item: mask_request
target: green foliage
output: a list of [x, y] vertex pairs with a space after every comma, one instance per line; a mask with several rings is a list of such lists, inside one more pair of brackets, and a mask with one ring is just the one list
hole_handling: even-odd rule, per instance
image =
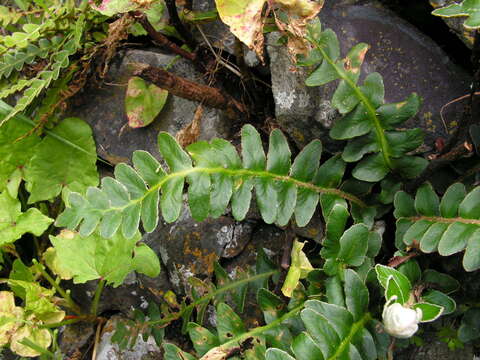
[[11, 243], [20, 238], [24, 233], [31, 233], [37, 236], [41, 235], [49, 226], [54, 220], [44, 215], [37, 208], [30, 208], [24, 212], [21, 211], [21, 203], [16, 198], [12, 198], [7, 191], [0, 193], [0, 246]]
[[[137, 244], [141, 237], [138, 231], [131, 239], [126, 239], [119, 233], [108, 240], [94, 233], [86, 237], [64, 229], [58, 236], [51, 236], [50, 238], [55, 250], [56, 261], [61, 269], [73, 278], [74, 283], [84, 283], [90, 280], [100, 279], [105, 280], [107, 284], [111, 284], [115, 287], [121, 285], [127, 275], [134, 270], [152, 277], [158, 276], [160, 269], [159, 261], [155, 253], [145, 244]], [[66, 277], [60, 273], [61, 278]]]
[[64, 187], [68, 187], [68, 189], [84, 193], [88, 186], [94, 186], [98, 184], [98, 176], [96, 168], [96, 151], [91, 128], [86, 122], [77, 118], [68, 118], [61, 121], [37, 146], [25, 173], [26, 186], [30, 194], [28, 202], [32, 203], [43, 200], [49, 200], [59, 195]]
[[466, 271], [473, 271], [480, 268], [480, 259], [478, 255], [480, 247], [480, 204], [478, 200], [480, 196], [480, 187], [476, 187], [467, 193], [464, 185], [457, 182], [448, 188], [441, 201], [429, 183], [425, 183], [418, 189], [414, 199], [403, 191], [397, 193], [394, 200], [395, 208], [394, 214], [397, 220], [396, 242], [397, 247], [414, 246], [426, 253], [438, 252], [441, 256], [449, 256], [464, 250], [463, 265]]
[[307, 86], [320, 86], [339, 79], [339, 84], [332, 98], [332, 105], [344, 116], [336, 122], [330, 132], [331, 138], [339, 140], [349, 140], [342, 153], [342, 159], [347, 162], [353, 162], [360, 161], [353, 170], [353, 176], [357, 179], [365, 181], [376, 182], [382, 180], [389, 172], [394, 171], [406, 178], [414, 178], [425, 168], [427, 161], [420, 157], [406, 155], [410, 151], [414, 150], [423, 143], [423, 135], [420, 129], [414, 129], [403, 131], [395, 130], [398, 126], [416, 114], [420, 105], [420, 99], [415, 93], [403, 102], [392, 104], [384, 104], [384, 88], [382, 76], [377, 73], [370, 73], [365, 79], [363, 85], [357, 84], [360, 77], [362, 64], [369, 45], [362, 43], [358, 44], [352, 48], [344, 59], [340, 59], [340, 48], [336, 34], [330, 28], [322, 32], [320, 23], [317, 21], [309, 27], [307, 38], [314, 47], [308, 58], [301, 60], [300, 64], [306, 66], [319, 66], [306, 81]]
[[361, 200], [336, 188], [341, 181], [345, 167], [341, 159], [335, 158], [329, 160], [319, 167], [321, 144], [315, 140], [302, 150], [291, 166], [290, 151], [284, 135], [278, 130], [274, 130], [270, 136], [269, 152], [266, 157], [258, 133], [250, 124], [242, 128], [242, 161], [233, 146], [225, 140], [215, 139], [210, 142], [201, 141], [187, 147], [188, 155], [168, 133], [160, 133], [158, 138], [159, 150], [169, 167], [169, 172], [165, 171], [157, 160], [145, 151], [135, 151], [133, 157], [133, 168], [125, 164], [115, 166], [115, 178], [103, 178], [101, 189], [89, 188], [85, 197], [75, 192], [70, 194], [68, 207], [57, 219], [56, 225], [74, 229], [80, 225], [80, 233], [85, 236], [93, 232], [98, 223], [102, 237], [112, 237], [122, 225], [122, 233], [127, 238], [133, 236], [141, 220], [145, 231], [152, 232], [159, 221], [158, 202], [165, 222], [173, 222], [178, 218], [183, 204], [183, 191], [186, 180], [188, 184], [188, 202], [193, 218], [200, 222], [209, 216], [218, 217], [226, 211], [227, 205], [231, 203], [233, 217], [238, 220], [243, 220], [251, 202], [251, 191], [255, 188], [258, 207], [265, 222], [285, 226], [294, 213], [298, 225], [303, 226], [311, 219], [319, 200], [319, 193], [343, 198], [363, 207]]
[[[0, 98], [4, 98], [22, 90], [22, 94], [9, 114], [0, 121], [0, 126], [11, 119], [17, 114], [25, 111], [39, 98], [46, 94], [45, 101], [51, 103], [51, 94], [44, 92], [59, 79], [64, 78], [67, 67], [78, 71], [79, 67], [70, 65], [70, 56], [80, 53], [84, 54], [89, 52], [91, 47], [91, 36], [88, 32], [97, 26], [99, 15], [93, 15], [89, 8], [86, 0], [78, 8], [72, 1], [62, 1], [49, 0], [41, 3], [33, 2], [25, 3], [25, 13], [30, 14], [16, 19], [17, 10], [9, 8], [0, 10], [0, 20], [2, 15], [6, 17], [3, 21], [9, 24], [6, 30], [8, 35], [3, 37], [0, 42], [0, 79], [5, 78], [5, 85], [0, 90]], [[31, 67], [35, 67], [34, 76], [28, 75], [31, 71], [26, 71]]]
[[477, 307], [473, 307], [475, 308], [468, 309], [465, 313], [462, 319], [458, 332], [458, 336], [459, 340], [465, 343], [480, 338], [480, 331], [479, 333], [480, 326], [480, 309]]
[[138, 77], [133, 77], [129, 79], [127, 89], [125, 101], [125, 107], [128, 120], [130, 127], [135, 128], [147, 126], [154, 120], [163, 108], [166, 102], [168, 95], [168, 91], [160, 88], [153, 84], [148, 84], [142, 79]]
[[447, 6], [437, 9], [432, 12], [433, 15], [439, 16], [447, 18], [454, 17], [468, 17], [463, 24], [466, 29], [473, 30], [480, 28], [480, 1], [476, 0], [463, 0], [460, 4], [456, 3], [451, 4]]
[[[249, 288], [254, 291], [266, 287], [270, 278], [278, 273], [275, 266], [261, 249], [259, 248], [255, 270], [244, 273], [240, 271], [235, 279], [230, 278], [225, 271], [219, 264], [215, 263], [216, 284], [193, 277], [189, 279], [190, 287], [189, 304], [184, 300], [179, 305], [173, 292], [167, 292], [164, 297], [164, 302], [159, 306], [150, 303], [146, 314], [136, 311], [135, 319], [119, 323], [112, 338], [113, 341], [123, 348], [132, 347], [140, 334], [146, 339], [151, 333], [159, 344], [163, 338], [163, 327], [178, 319], [182, 320], [182, 332], [193, 334], [198, 340], [201, 335], [207, 334], [208, 330], [203, 330], [199, 324], [204, 322], [205, 313], [209, 304], [217, 305], [222, 304], [222, 308], [238, 321], [238, 316], [224, 303], [227, 299], [233, 302], [239, 312], [243, 312], [247, 293]], [[170, 348], [173, 356], [180, 356], [174, 348]]]

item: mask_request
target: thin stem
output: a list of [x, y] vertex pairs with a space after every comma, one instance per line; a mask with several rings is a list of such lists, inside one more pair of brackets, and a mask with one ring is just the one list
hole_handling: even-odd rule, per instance
[[247, 339], [253, 337], [257, 335], [265, 332], [278, 326], [287, 319], [297, 316], [300, 311], [304, 308], [304, 302], [302, 304], [296, 307], [287, 313], [286, 313], [277, 319], [268, 324], [263, 326], [257, 327], [247, 332], [237, 336], [225, 343], [217, 347], [210, 350], [211, 351], [215, 349], [216, 354], [221, 351], [227, 353], [230, 348], [237, 346]]
[[256, 178], [254, 177], [268, 178], [286, 183], [290, 183], [302, 188], [308, 189], [314, 192], [335, 195], [355, 203], [361, 207], [366, 207], [365, 203], [357, 197], [351, 194], [347, 193], [335, 188], [326, 188], [315, 185], [311, 183], [304, 182], [288, 176], [283, 176], [266, 171], [262, 171], [246, 169], [228, 169], [221, 167], [214, 168], [192, 167], [192, 168], [185, 170], [168, 174], [159, 180], [157, 184], [153, 185], [140, 197], [129, 202], [125, 206], [114, 207], [104, 210], [98, 209], [98, 212], [104, 214], [111, 211], [122, 211], [127, 207], [135, 203], [140, 203], [144, 201], [146, 197], [155, 191], [159, 191], [165, 183], [177, 177], [186, 177], [191, 174], [195, 173], [218, 174], [216, 173], [228, 175], [229, 177], [238, 176], [247, 178], [249, 177]]
[[75, 313], [81, 316], [83, 315], [81, 310], [79, 306], [73, 301], [68, 292], [67, 292], [62, 288], [60, 286], [46, 271], [41, 264], [40, 264], [35, 260], [33, 260], [34, 263], [36, 267], [41, 274], [55, 289], [62, 297], [67, 303], [68, 307], [72, 309]]
[[403, 217], [400, 219], [406, 219], [412, 221], [419, 221], [424, 220], [432, 222], [449, 224], [456, 223], [471, 224], [476, 225], [480, 225], [480, 220], [476, 219], [467, 219], [459, 217], [451, 218], [440, 217], [432, 216], [416, 216], [412, 217]]
[[247, 283], [262, 279], [279, 273], [279, 270], [272, 270], [272, 271], [259, 274], [243, 279], [230, 283], [222, 287], [217, 289], [198, 299], [182, 309], [180, 311], [162, 319], [151, 321], [146, 322], [145, 325], [149, 326], [154, 325], [160, 325], [167, 324], [180, 318], [187, 312], [199, 305], [205, 302], [209, 302], [214, 297], [228, 291]]
[[373, 123], [375, 129], [375, 133], [380, 146], [382, 155], [388, 168], [392, 169], [393, 167], [390, 157], [390, 152], [389, 145], [387, 140], [381, 123], [377, 115], [375, 107], [368, 98], [361, 90], [359, 86], [353, 81], [341, 67], [336, 64], [333, 60], [321, 46], [318, 42], [315, 42], [316, 47], [320, 52], [325, 60], [334, 68], [337, 73], [350, 87], [354, 92], [358, 99], [364, 104], [369, 118]]
[[345, 353], [357, 332], [362, 330], [367, 322], [371, 320], [372, 318], [370, 313], [365, 313], [362, 318], [353, 324], [350, 329], [349, 333], [342, 341], [336, 349], [335, 353], [330, 357], [326, 360], [334, 360], [340, 358], [341, 355]]
[[64, 320], [60, 322], [56, 323], [46, 324], [39, 325], [40, 328], [55, 328], [76, 323], [79, 322], [93, 322], [97, 319], [96, 318], [89, 316], [81, 316], [71, 319]]
[[104, 287], [106, 282], [106, 280], [102, 279], [97, 284], [97, 286], [95, 292], [93, 301], [91, 307], [91, 314], [94, 316], [98, 315], [97, 314], [99, 301]]

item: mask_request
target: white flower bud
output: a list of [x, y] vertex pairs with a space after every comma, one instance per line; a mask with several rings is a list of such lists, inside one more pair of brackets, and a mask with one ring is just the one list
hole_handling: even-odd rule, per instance
[[383, 321], [386, 332], [391, 335], [398, 338], [410, 338], [418, 329], [418, 324], [421, 320], [422, 316], [422, 311], [418, 307], [416, 310], [404, 307], [399, 303], [394, 303], [390, 305], [388, 302], [385, 306], [383, 313]]

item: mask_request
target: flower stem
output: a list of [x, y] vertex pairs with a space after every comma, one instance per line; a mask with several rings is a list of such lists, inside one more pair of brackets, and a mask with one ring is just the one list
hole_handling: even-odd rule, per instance
[[62, 297], [66, 302], [69, 308], [78, 315], [82, 315], [82, 312], [80, 308], [73, 300], [70, 296], [69, 293], [64, 290], [48, 273], [41, 264], [39, 264], [35, 259], [33, 262], [37, 269], [41, 274], [55, 289]]
[[98, 315], [97, 314], [99, 301], [104, 287], [106, 282], [104, 279], [101, 279], [98, 283], [96, 288], [93, 301], [91, 307], [91, 314], [94, 316]]

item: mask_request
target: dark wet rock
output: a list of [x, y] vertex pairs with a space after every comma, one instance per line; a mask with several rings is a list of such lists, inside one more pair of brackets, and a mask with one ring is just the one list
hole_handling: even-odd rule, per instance
[[100, 342], [99, 341], [96, 360], [137, 360], [162, 359], [162, 351], [155, 342], [155, 341], [151, 335], [146, 341], [143, 340], [141, 335], [139, 335], [137, 340], [132, 349], [120, 350], [118, 344], [112, 343], [111, 339], [117, 326], [118, 321], [123, 319], [119, 317], [113, 317], [108, 320], [104, 327]]
[[[343, 56], [354, 45], [360, 42], [365, 42], [371, 45], [363, 66], [363, 78], [367, 73], [378, 72], [384, 77], [387, 102], [403, 101], [411, 92], [417, 92], [425, 100], [418, 115], [406, 123], [406, 127], [422, 127], [426, 132], [426, 144], [430, 146], [436, 138], [448, 136], [446, 132], [439, 113], [442, 106], [452, 100], [467, 93], [469, 86], [469, 76], [451, 62], [445, 53], [430, 39], [399, 17], [376, 4], [352, 5], [345, 5], [327, 1], [320, 15], [324, 28], [331, 28], [338, 34]], [[328, 104], [336, 87], [333, 83], [323, 87], [308, 88], [303, 84], [306, 74], [290, 66], [285, 49], [276, 42], [278, 35], [271, 35], [267, 47], [270, 58], [272, 74], [272, 82], [277, 122], [290, 133], [299, 146], [303, 146], [314, 138], [321, 138], [331, 151], [328, 135], [328, 129], [337, 115]], [[444, 113], [447, 124], [453, 128], [456, 114], [462, 110], [462, 104], [458, 103], [446, 108]]]
[[[421, 346], [412, 345], [406, 348], [395, 351], [394, 358], [400, 360], [408, 360], [412, 359], [431, 360], [479, 360], [474, 354], [474, 351], [472, 346], [468, 344], [465, 345], [463, 349], [456, 349], [453, 351], [449, 349], [447, 344], [439, 340], [435, 333], [426, 332], [419, 335], [424, 340], [424, 344]], [[445, 324], [447, 327], [451, 326], [451, 322]]]
[[[99, 88], [92, 86], [84, 91], [76, 100], [68, 114], [72, 116], [77, 116], [87, 121], [93, 128], [98, 154], [114, 163], [130, 159], [133, 151], [140, 149], [146, 150], [158, 157], [157, 136], [159, 131], [168, 131], [172, 136], [191, 122], [198, 103], [183, 99], [170, 94], [165, 106], [154, 122], [145, 128], [132, 129], [128, 127], [124, 104], [126, 85], [133, 69], [127, 64], [134, 62], [145, 63], [153, 66], [162, 67], [170, 66], [168, 70], [177, 75], [199, 83], [204, 83], [202, 75], [197, 72], [189, 61], [182, 59], [177, 59], [172, 55], [167, 55], [153, 51], [137, 50], [129, 50], [119, 54], [112, 63], [105, 83]], [[214, 137], [228, 137], [230, 122], [225, 119], [223, 112], [215, 109], [205, 108], [201, 123], [200, 140], [210, 139]]]
[[252, 222], [246, 221], [240, 223], [227, 216], [222, 216], [216, 219], [208, 219], [202, 222], [197, 222], [192, 219], [188, 208], [184, 207], [180, 218], [172, 224], [161, 224], [160, 228], [151, 234], [146, 235], [146, 241], [160, 256], [163, 264], [167, 267], [169, 278], [175, 290], [184, 294], [187, 287], [188, 279], [193, 276], [208, 277], [213, 274], [214, 262], [222, 258], [229, 258], [237, 256], [244, 248], [249, 241], [253, 227]]
[[84, 347], [94, 334], [94, 326], [92, 323], [80, 322], [65, 327], [61, 333], [61, 337], [59, 343], [62, 353], [68, 357], [73, 355], [77, 352], [83, 347]]

